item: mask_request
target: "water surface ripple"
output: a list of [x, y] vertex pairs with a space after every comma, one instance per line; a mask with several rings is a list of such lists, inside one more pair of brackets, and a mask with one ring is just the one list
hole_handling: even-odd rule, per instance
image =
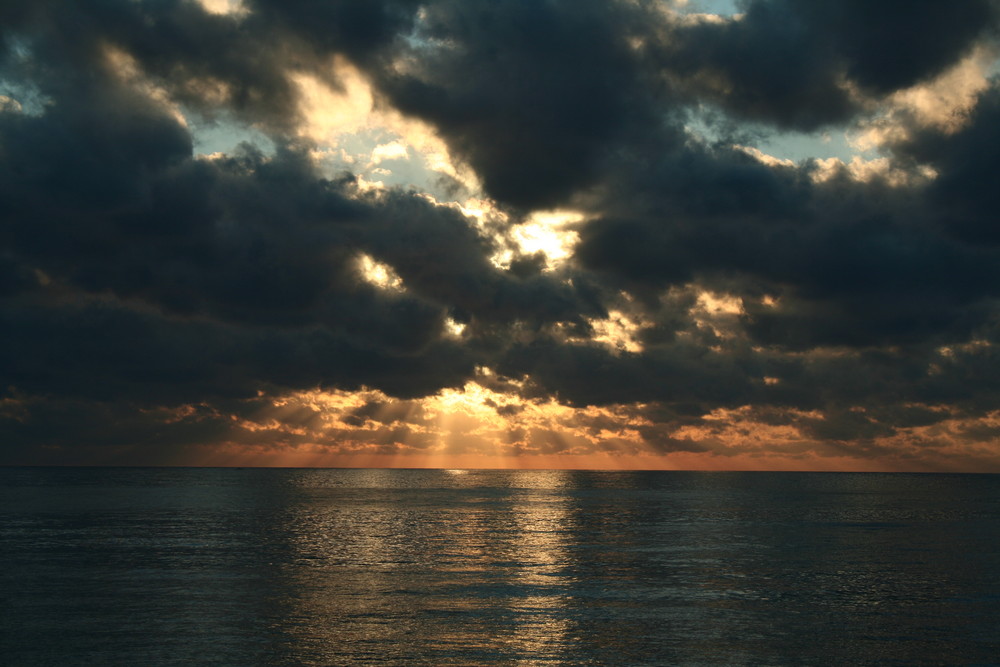
[[227, 469], [0, 468], [0, 663], [12, 665], [314, 665], [969, 664], [996, 663], [1000, 647], [1000, 476], [923, 474]]

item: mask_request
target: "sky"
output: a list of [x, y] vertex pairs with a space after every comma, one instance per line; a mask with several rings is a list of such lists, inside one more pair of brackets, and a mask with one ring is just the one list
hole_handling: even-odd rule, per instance
[[330, 0], [6, 0], [0, 7], [0, 465], [178, 465], [921, 471], [1000, 472], [1000, 66], [1000, 3], [994, 1], [718, 0]]

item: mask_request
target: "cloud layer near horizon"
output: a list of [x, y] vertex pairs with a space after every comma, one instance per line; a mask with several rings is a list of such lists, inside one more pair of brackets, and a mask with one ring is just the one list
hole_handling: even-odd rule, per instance
[[[203, 462], [212, 447], [275, 452], [312, 448], [322, 463], [362, 454], [531, 456], [695, 453], [800, 460], [805, 468], [824, 458], [917, 469], [1000, 469], [1000, 200], [1000, 89], [993, 68], [1000, 10], [995, 2], [746, 2], [737, 16], [698, 15], [663, 2], [243, 1], [225, 11], [191, 0], [104, 0], [76, 5], [37, 1], [3, 3], [0, 20], [0, 462]], [[758, 150], [768, 137], [850, 134], [858, 156], [794, 161]], [[394, 130], [346, 121], [352, 86], [368, 91], [366, 113], [394, 119]], [[416, 155], [425, 161], [408, 186], [373, 183], [374, 175], [412, 170]], [[201, 152], [210, 130], [248, 140], [223, 151]], [[567, 256], [522, 241], [535, 228], [564, 244]], [[309, 91], [324, 91], [330, 129], [322, 136]], [[364, 139], [370, 160], [363, 165], [344, 148]]]

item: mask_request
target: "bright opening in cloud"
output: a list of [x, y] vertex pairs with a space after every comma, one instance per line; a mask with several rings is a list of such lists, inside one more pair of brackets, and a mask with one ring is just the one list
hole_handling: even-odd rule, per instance
[[[400, 160], [412, 157], [418, 157], [423, 173], [414, 185], [426, 187], [444, 174], [463, 184], [470, 192], [478, 192], [480, 188], [477, 177], [468, 167], [457, 163], [452, 157], [448, 147], [429, 125], [392, 109], [376, 104], [371, 84], [359, 69], [341, 57], [334, 57], [330, 66], [336, 78], [336, 86], [331, 86], [317, 76], [299, 72], [288, 74], [298, 89], [300, 110], [305, 120], [299, 130], [301, 135], [316, 143], [328, 158], [339, 157], [344, 162], [377, 165], [386, 160]], [[337, 160], [331, 166], [338, 167]], [[335, 154], [331, 149], [340, 149]]]
[[554, 268], [571, 256], [579, 238], [578, 233], [570, 227], [584, 219], [583, 214], [573, 211], [554, 210], [534, 212], [525, 223], [515, 226], [511, 234], [520, 252], [526, 254], [543, 253], [550, 268]]
[[361, 254], [358, 259], [358, 269], [363, 280], [372, 285], [384, 290], [395, 291], [402, 291], [404, 288], [402, 279], [390, 265], [378, 261], [366, 254]]
[[196, 0], [205, 10], [213, 14], [221, 15], [232, 14], [241, 14], [249, 12], [244, 5], [243, 0]]

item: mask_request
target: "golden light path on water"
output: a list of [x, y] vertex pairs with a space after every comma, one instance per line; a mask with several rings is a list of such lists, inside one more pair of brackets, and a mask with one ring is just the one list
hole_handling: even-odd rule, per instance
[[[557, 471], [513, 471], [504, 490], [477, 488], [464, 469], [442, 471], [453, 480], [443, 484], [463, 490], [462, 501], [440, 507], [436, 488], [425, 488], [418, 499], [411, 490], [392, 487], [398, 478], [386, 470], [356, 471], [348, 489], [314, 487], [323, 480], [303, 478], [301, 492], [318, 494], [325, 502], [303, 503], [290, 510], [285, 523], [295, 561], [309, 564], [309, 569], [288, 583], [302, 593], [289, 602], [288, 616], [303, 620], [289, 627], [298, 645], [333, 654], [346, 640], [386, 642], [386, 636], [404, 643], [415, 628], [405, 623], [381, 623], [379, 619], [406, 616], [426, 619], [418, 629], [440, 646], [451, 648], [487, 643], [491, 650], [535, 656], [558, 656], [574, 643], [570, 590], [577, 582], [572, 572], [582, 567], [572, 541], [580, 510], [564, 487], [571, 483], [566, 473]], [[384, 590], [403, 580], [413, 589], [428, 584], [440, 595], [433, 596], [396, 595], [396, 606], [389, 606]], [[440, 593], [463, 584], [468, 594], [458, 598]], [[496, 596], [498, 590], [510, 591], [511, 595]], [[420, 559], [433, 557], [433, 563], [420, 563]], [[449, 622], [459, 616], [464, 623]]]

